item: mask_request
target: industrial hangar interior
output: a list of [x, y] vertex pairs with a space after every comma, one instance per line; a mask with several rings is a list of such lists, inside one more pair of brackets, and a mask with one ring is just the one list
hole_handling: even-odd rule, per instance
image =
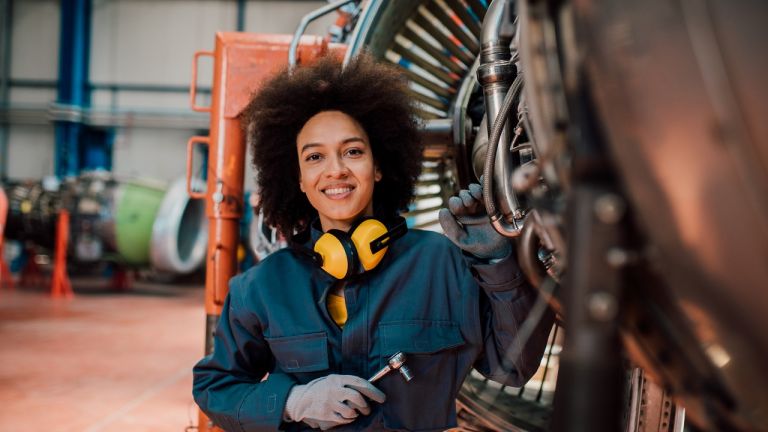
[[[263, 431], [267, 430], [636, 431], [768, 431], [768, 161], [768, 50], [768, 3], [745, 0], [33, 0], [0, 0], [0, 352], [0, 429], [32, 431]], [[396, 218], [386, 220], [381, 206], [397, 171], [410, 173]], [[283, 133], [290, 146], [286, 163], [266, 146]], [[309, 184], [320, 166], [322, 187]]]

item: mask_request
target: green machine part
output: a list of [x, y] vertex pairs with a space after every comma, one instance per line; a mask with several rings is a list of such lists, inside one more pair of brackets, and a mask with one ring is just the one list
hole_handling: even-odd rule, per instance
[[117, 252], [125, 263], [133, 265], [141, 265], [149, 262], [150, 246], [153, 225], [163, 198], [166, 192], [163, 188], [148, 184], [136, 182], [128, 182], [121, 185], [122, 190], [117, 195], [118, 199], [116, 204], [115, 217], [115, 231]]

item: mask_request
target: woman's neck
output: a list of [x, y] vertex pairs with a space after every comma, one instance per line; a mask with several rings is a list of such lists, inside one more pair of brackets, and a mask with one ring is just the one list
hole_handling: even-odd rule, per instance
[[321, 227], [323, 232], [327, 232], [332, 229], [340, 230], [341, 231], [348, 232], [353, 223], [353, 220], [346, 221], [336, 220], [329, 220], [321, 217], [320, 222]]

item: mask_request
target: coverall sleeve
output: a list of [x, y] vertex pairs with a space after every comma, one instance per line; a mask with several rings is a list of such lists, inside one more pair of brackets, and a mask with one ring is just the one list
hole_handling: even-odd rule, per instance
[[[295, 381], [284, 373], [273, 371], [275, 362], [273, 355], [261, 332], [261, 327], [254, 314], [243, 307], [242, 277], [236, 277], [230, 281], [230, 292], [225, 301], [220, 319], [214, 335], [214, 352], [196, 364], [193, 370], [193, 393], [195, 401], [216, 425], [230, 432], [274, 431], [279, 429], [287, 396]], [[265, 375], [270, 372], [267, 379], [262, 381]]]
[[474, 279], [482, 288], [479, 298], [479, 318], [483, 341], [483, 353], [474, 364], [475, 369], [490, 379], [511, 386], [520, 387], [536, 372], [540, 364], [554, 319], [554, 312], [548, 307], [526, 342], [518, 339], [520, 328], [527, 318], [538, 296], [537, 290], [531, 286], [517, 265], [516, 253], [512, 254], [498, 262], [490, 264], [476, 264], [472, 266]]

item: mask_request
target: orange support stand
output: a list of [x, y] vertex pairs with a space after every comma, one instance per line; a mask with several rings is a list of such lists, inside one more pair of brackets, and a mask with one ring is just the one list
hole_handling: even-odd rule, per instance
[[[238, 116], [248, 103], [252, 95], [266, 79], [287, 65], [289, 48], [293, 35], [233, 33], [218, 32], [215, 39], [215, 48], [213, 52], [199, 52], [195, 54], [190, 95], [192, 110], [211, 113], [209, 137], [192, 137], [188, 144], [188, 190], [193, 198], [204, 198], [206, 202], [206, 213], [209, 220], [209, 237], [206, 270], [206, 293], [205, 302], [206, 320], [205, 353], [210, 354], [213, 349], [213, 335], [228, 289], [228, 280], [237, 273], [236, 259], [239, 236], [239, 222], [244, 208], [243, 193], [246, 152], [245, 138]], [[332, 44], [318, 36], [303, 36], [300, 40], [297, 57], [300, 63], [306, 64], [329, 52], [341, 58], [346, 50], [346, 45]], [[197, 61], [200, 56], [212, 56], [214, 61], [212, 102], [210, 108], [196, 105], [196, 93]], [[209, 146], [207, 187], [205, 195], [192, 191], [191, 183], [193, 147], [196, 143]], [[198, 430], [202, 432], [217, 430], [201, 411]]]
[[71, 298], [73, 295], [71, 284], [67, 272], [67, 251], [69, 235], [69, 227], [70, 215], [67, 210], [60, 210], [57, 222], [55, 250], [54, 251], [54, 264], [51, 285], [51, 293], [52, 297], [62, 297]]
[[4, 233], [8, 212], [8, 202], [7, 195], [1, 187], [0, 189], [0, 288], [5, 287], [12, 289], [14, 288], [14, 283], [12, 274], [8, 265], [4, 257]]

